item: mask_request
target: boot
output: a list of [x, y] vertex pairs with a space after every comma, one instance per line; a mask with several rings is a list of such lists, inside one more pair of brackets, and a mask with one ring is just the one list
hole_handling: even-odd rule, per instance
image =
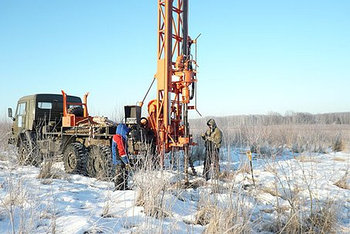
[[128, 175], [124, 165], [118, 165], [116, 166], [116, 170], [115, 185], [115, 190], [131, 190], [128, 187], [127, 182], [128, 184]]

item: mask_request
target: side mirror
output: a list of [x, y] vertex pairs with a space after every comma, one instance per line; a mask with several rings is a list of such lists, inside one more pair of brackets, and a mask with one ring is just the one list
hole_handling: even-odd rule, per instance
[[12, 108], [8, 108], [8, 116], [9, 118], [13, 118], [12, 113]]
[[15, 121], [15, 117], [14, 119], [12, 112], [12, 108], [8, 108], [8, 117], [12, 119], [14, 121]]

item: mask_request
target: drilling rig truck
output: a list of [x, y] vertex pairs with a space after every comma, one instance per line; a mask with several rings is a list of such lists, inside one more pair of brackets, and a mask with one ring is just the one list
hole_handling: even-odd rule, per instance
[[[141, 110], [150, 88], [141, 102], [137, 105], [125, 106], [125, 122], [132, 130], [129, 135], [128, 146], [129, 154], [137, 154], [148, 150], [158, 158], [161, 167], [164, 162], [164, 157], [168, 152], [182, 150], [184, 154], [184, 168], [187, 182], [188, 181], [187, 172], [189, 157], [189, 147], [194, 144], [191, 137], [188, 116], [189, 110], [197, 110], [196, 105], [197, 62], [195, 57], [191, 54], [191, 46], [197, 43], [197, 39], [192, 40], [188, 33], [188, 0], [158, 0], [158, 23], [157, 70], [152, 83], [157, 80], [157, 90], [156, 97], [147, 104], [148, 116], [141, 119]], [[9, 142], [16, 145], [19, 150], [19, 163], [37, 165], [45, 158], [54, 155], [63, 155], [65, 170], [70, 173], [77, 173], [102, 178], [113, 176], [111, 161], [111, 139], [117, 126], [107, 119], [99, 117], [92, 117], [88, 115], [86, 94], [83, 101], [78, 97], [68, 95], [62, 91], [62, 95], [50, 94], [40, 94], [24, 97], [19, 100], [14, 117], [10, 108], [9, 117], [13, 118], [12, 136]], [[190, 104], [194, 99], [194, 104]]]

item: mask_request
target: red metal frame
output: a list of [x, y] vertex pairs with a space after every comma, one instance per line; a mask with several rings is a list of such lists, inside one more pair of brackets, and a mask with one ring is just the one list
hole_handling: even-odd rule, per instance
[[[90, 117], [88, 113], [87, 102], [87, 98], [89, 94], [90, 93], [86, 93], [83, 98], [83, 102], [81, 103], [79, 103], [67, 102], [67, 94], [62, 90], [61, 90], [63, 97], [63, 109], [62, 126], [65, 127], [71, 127], [76, 126], [80, 123], [86, 121], [92, 121], [92, 117]], [[83, 117], [79, 117], [74, 115], [75, 114], [69, 114], [68, 111], [68, 107], [69, 105], [73, 105], [82, 106], [84, 110]]]
[[180, 148], [188, 147], [191, 142], [187, 116], [187, 111], [194, 108], [187, 105], [190, 103], [190, 88], [192, 84], [196, 82], [196, 73], [191, 64], [196, 62], [191, 60], [190, 47], [193, 42], [188, 35], [188, 22], [187, 18], [188, 10], [188, 0], [158, 0], [158, 42], [157, 65], [157, 72], [155, 76], [157, 80], [157, 99], [152, 101], [148, 104], [149, 118], [149, 122], [157, 137], [157, 145], [158, 153], [162, 155], [175, 147]]

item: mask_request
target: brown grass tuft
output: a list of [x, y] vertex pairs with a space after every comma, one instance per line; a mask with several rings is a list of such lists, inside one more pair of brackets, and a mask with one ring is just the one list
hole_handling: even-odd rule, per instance
[[302, 162], [310, 162], [319, 163], [320, 161], [314, 157], [307, 156], [303, 155], [300, 155], [302, 156], [295, 158], [299, 161]]
[[344, 162], [347, 160], [345, 158], [339, 157], [335, 157], [331, 159], [334, 161]]
[[208, 193], [206, 196], [202, 196], [199, 202], [199, 205], [194, 224], [198, 224], [206, 227], [204, 233], [250, 233], [251, 229], [249, 219], [248, 208], [244, 207], [244, 203], [235, 204], [232, 200], [228, 206], [223, 207], [216, 201], [211, 201]]
[[251, 170], [250, 165], [247, 161], [246, 163], [242, 164], [240, 168], [236, 171], [236, 174], [243, 173], [251, 173]]
[[164, 197], [166, 190], [169, 186], [169, 181], [165, 179], [160, 177], [156, 172], [148, 171], [144, 172], [139, 171], [134, 177], [134, 181], [137, 185], [138, 191], [135, 205], [144, 207], [144, 213], [149, 216], [159, 219], [172, 216], [171, 213], [166, 210], [165, 201]]
[[50, 184], [52, 179], [61, 179], [65, 177], [63, 172], [57, 169], [52, 167], [52, 160], [44, 160], [44, 161], [41, 165], [40, 172], [38, 176], [36, 177], [39, 179], [49, 179], [47, 180], [42, 180], [42, 183], [45, 184]]
[[219, 176], [219, 180], [228, 181], [233, 181], [234, 177], [235, 177], [235, 173], [234, 172], [226, 171], [222, 171]]
[[268, 187], [262, 187], [261, 190], [262, 192], [267, 193], [271, 195], [277, 197], [275, 196], [281, 197], [281, 194], [276, 191], [276, 189]]
[[335, 231], [336, 217], [336, 212], [333, 201], [328, 201], [317, 211], [312, 213], [306, 221], [306, 230], [310, 232], [317, 233], [331, 233]]
[[343, 177], [335, 183], [333, 184], [335, 185], [339, 187], [339, 188], [346, 189], [350, 189], [350, 186], [348, 182], [350, 179], [348, 174], [348, 170]]
[[52, 161], [50, 160], [46, 160], [48, 161], [44, 161], [44, 163], [43, 163], [39, 174], [37, 178], [40, 179], [47, 179], [52, 178], [53, 174], [52, 176], [51, 170], [52, 166]]
[[292, 209], [290, 213], [283, 213], [286, 218], [281, 224], [280, 220], [273, 223], [268, 227], [264, 227], [264, 230], [276, 233], [288, 233], [292, 234], [303, 233], [311, 233], [313, 234], [320, 233], [324, 234], [329, 233], [334, 233], [336, 224], [336, 212], [334, 204], [332, 201], [326, 201], [320, 208], [316, 210], [311, 214], [307, 214], [307, 211], [297, 210]]
[[345, 150], [345, 145], [341, 135], [339, 134], [338, 134], [332, 144], [332, 150], [335, 152], [339, 152]]

